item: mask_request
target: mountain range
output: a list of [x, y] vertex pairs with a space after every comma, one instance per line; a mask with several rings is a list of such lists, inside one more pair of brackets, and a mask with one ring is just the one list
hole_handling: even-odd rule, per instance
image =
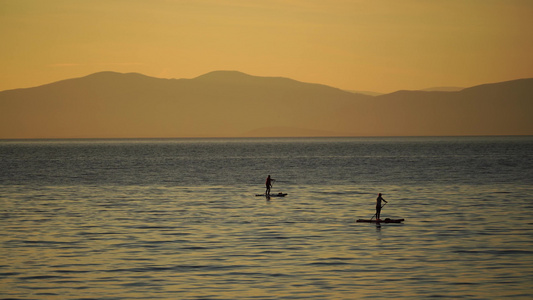
[[161, 79], [133, 73], [100, 72], [83, 77], [64, 80], [36, 87], [4, 91], [0, 92], [0, 139], [43, 138], [126, 138], [159, 137], [332, 136], [426, 136], [487, 135], [533, 135], [533, 78], [488, 84], [448, 91], [402, 91], [374, 96], [346, 91], [325, 85], [306, 83], [286, 78], [253, 76], [235, 71], [216, 71], [191, 79]]

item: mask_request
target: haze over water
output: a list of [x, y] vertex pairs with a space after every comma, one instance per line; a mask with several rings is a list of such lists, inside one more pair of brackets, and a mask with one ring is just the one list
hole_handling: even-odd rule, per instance
[[[530, 299], [533, 295], [533, 225], [528, 215], [533, 207], [532, 166], [533, 141], [531, 137], [481, 137], [477, 138], [361, 138], [118, 140], [38, 141], [4, 141], [0, 143], [0, 201], [1, 213], [0, 254], [4, 258], [0, 264], [0, 298], [29, 299], [354, 299], [367, 297], [398, 299], [429, 298], [434, 297], [476, 299]], [[355, 224], [357, 218], [372, 218], [378, 191], [390, 202], [383, 208], [382, 217], [405, 218], [405, 224]], [[288, 197], [267, 199], [254, 195], [264, 192], [264, 179], [270, 173], [276, 180], [272, 192], [287, 192]]]

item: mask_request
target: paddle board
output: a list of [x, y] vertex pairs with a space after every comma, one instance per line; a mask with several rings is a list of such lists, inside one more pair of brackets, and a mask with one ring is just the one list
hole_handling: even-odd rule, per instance
[[[272, 197], [284, 197], [289, 194], [285, 193], [280, 193], [282, 192], [275, 194], [270, 194], [269, 196]], [[268, 197], [268, 195], [262, 194], [256, 194], [256, 196], [266, 196]]]
[[359, 222], [376, 223], [400, 223], [404, 221], [404, 219], [393, 219], [388, 218], [384, 219], [363, 219], [359, 219], [355, 222]]

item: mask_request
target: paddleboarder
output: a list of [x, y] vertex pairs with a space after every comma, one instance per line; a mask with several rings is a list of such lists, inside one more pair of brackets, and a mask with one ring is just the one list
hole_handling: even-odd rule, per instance
[[388, 202], [383, 198], [381, 193], [379, 193], [377, 198], [376, 201], [376, 219], [379, 220], [380, 220], [380, 214], [382, 206], [381, 203], [383, 200], [386, 204]]
[[266, 177], [266, 183], [265, 181], [266, 186], [266, 190], [265, 195], [269, 196], [270, 195], [270, 191], [272, 186], [272, 182], [276, 180], [270, 177], [272, 176], [268, 175], [267, 179]]

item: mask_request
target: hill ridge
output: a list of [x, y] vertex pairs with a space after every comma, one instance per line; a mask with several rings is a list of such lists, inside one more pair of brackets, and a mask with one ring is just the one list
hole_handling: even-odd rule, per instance
[[123, 73], [104, 71], [77, 78], [68, 79], [35, 87], [0, 92], [0, 139], [13, 138], [116, 138], [155, 137], [233, 137], [251, 133], [260, 135], [289, 134], [345, 136], [452, 135], [533, 135], [533, 78], [477, 86], [455, 92], [421, 91], [401, 91], [378, 96], [361, 95], [325, 85], [303, 82], [281, 77], [259, 77], [236, 71], [214, 71], [192, 79], [161, 79], [137, 73]]

